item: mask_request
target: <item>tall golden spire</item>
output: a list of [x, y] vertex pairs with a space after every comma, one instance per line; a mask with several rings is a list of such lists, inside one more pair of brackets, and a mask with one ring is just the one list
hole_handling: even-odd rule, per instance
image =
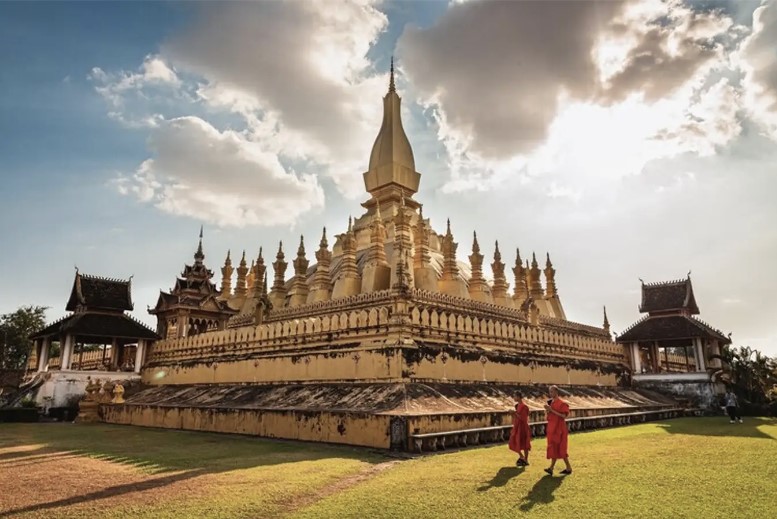
[[420, 174], [416, 172], [413, 151], [403, 127], [401, 117], [401, 100], [396, 91], [394, 76], [394, 63], [392, 57], [388, 91], [383, 100], [383, 117], [382, 124], [373, 146], [370, 157], [368, 171], [363, 174], [366, 189], [375, 199], [384, 199], [390, 196], [396, 196], [396, 190], [408, 197], [417, 192], [420, 180]]
[[456, 259], [456, 252], [458, 245], [454, 240], [451, 230], [450, 223], [450, 219], [447, 219], [446, 235], [443, 237], [442, 246], [443, 262], [441, 280], [452, 280], [458, 278], [459, 273], [458, 266]]
[[285, 274], [287, 266], [287, 262], [285, 262], [285, 256], [282, 247], [282, 242], [281, 240], [276, 257], [276, 261], [272, 264], [274, 269], [274, 280], [269, 297], [273, 308], [279, 309], [285, 306], [286, 295], [287, 291], [285, 285]]
[[308, 295], [307, 272], [309, 264], [309, 260], [307, 260], [304, 244], [304, 237], [300, 235], [300, 244], [297, 252], [297, 256], [293, 262], [295, 272], [289, 292], [289, 306], [292, 307], [301, 305], [306, 303]]
[[231, 260], [230, 255], [230, 250], [228, 250], [224, 265], [221, 269], [222, 277], [221, 290], [220, 297], [223, 299], [228, 299], [232, 294], [232, 276], [234, 271]]
[[197, 265], [203, 265], [204, 256], [202, 244], [203, 234], [203, 226], [201, 225], [199, 236], [199, 240], [198, 247], [194, 255], [195, 263]]
[[504, 306], [512, 307], [512, 300], [508, 295], [509, 284], [508, 283], [505, 276], [505, 265], [502, 261], [501, 254], [499, 248], [498, 241], [495, 242], [494, 260], [491, 265], [494, 278], [492, 293], [495, 303]]
[[477, 240], [476, 232], [473, 232], [473, 236], [472, 253], [469, 257], [471, 268], [471, 275], [468, 288], [469, 294], [472, 299], [483, 302], [493, 302], [490, 289], [483, 276], [482, 265], [484, 257], [480, 250], [479, 244]]
[[540, 275], [541, 275], [535, 253], [533, 253], [531, 267], [529, 271], [529, 294], [533, 299], [538, 300], [544, 297]]
[[255, 279], [256, 281], [256, 267], [255, 260], [252, 260], [251, 264], [248, 270], [248, 273], [246, 277], [246, 282], [247, 292], [249, 296], [253, 294]]
[[253, 290], [254, 297], [258, 298], [262, 295], [264, 279], [266, 274], [266, 267], [264, 262], [262, 246], [260, 248], [254, 271]]
[[324, 227], [319, 247], [315, 254], [317, 262], [315, 267], [315, 271], [311, 279], [310, 288], [308, 295], [308, 303], [312, 303], [316, 302], [329, 300], [331, 295], [332, 286], [330, 272], [330, 265], [332, 257], [332, 252], [328, 250], [328, 242], [326, 236], [326, 227]]
[[438, 287], [439, 291], [452, 296], [464, 298], [468, 298], [469, 295], [465, 281], [460, 277], [456, 254], [458, 245], [454, 240], [451, 230], [450, 223], [450, 218], [447, 222], [446, 233], [442, 241], [442, 252], [443, 256], [442, 265], [442, 272], [438, 282]]
[[604, 316], [603, 323], [603, 329], [609, 333], [610, 331], [610, 323], [609, 323], [606, 311], [606, 306], [603, 306], [603, 318]]
[[547, 253], [546, 258], [546, 265], [544, 271], [546, 279], [546, 297], [552, 297], [557, 295], [557, 291], [555, 283], [555, 269], [554, 269], [549, 256], [549, 253]]
[[528, 297], [528, 290], [527, 269], [523, 267], [523, 262], [520, 256], [520, 250], [516, 247], [516, 257], [515, 264], [512, 270], [514, 275], [515, 283], [513, 299], [516, 304], [516, 307], [520, 307]]
[[246, 277], [249, 270], [247, 264], [245, 254], [245, 250], [243, 250], [242, 256], [241, 260], [237, 269], [237, 283], [235, 289], [235, 296], [242, 297], [246, 295], [247, 291], [247, 282]]
[[342, 258], [340, 264], [339, 272], [333, 286], [332, 299], [357, 295], [361, 289], [361, 276], [358, 271], [356, 260], [357, 247], [355, 234], [353, 229], [352, 218], [349, 216], [347, 232], [341, 236], [342, 242]]

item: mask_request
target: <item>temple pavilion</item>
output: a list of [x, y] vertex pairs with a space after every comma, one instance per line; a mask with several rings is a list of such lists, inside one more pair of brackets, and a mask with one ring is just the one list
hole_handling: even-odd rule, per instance
[[[62, 371], [102, 370], [107, 371], [140, 371], [148, 343], [159, 338], [155, 332], [125, 313], [134, 307], [131, 295], [131, 280], [122, 280], [86, 275], [77, 270], [66, 309], [70, 314], [44, 328], [32, 336], [37, 372], [46, 371], [52, 366]], [[51, 348], [58, 345], [60, 352], [56, 366], [49, 365]], [[86, 351], [86, 345], [93, 346]], [[99, 346], [97, 350], [92, 347]]]
[[653, 387], [681, 394], [703, 394], [705, 400], [711, 401], [722, 388], [716, 386], [712, 373], [721, 368], [720, 356], [723, 347], [731, 343], [730, 338], [697, 317], [700, 312], [694, 294], [690, 274], [684, 279], [666, 282], [648, 283], [642, 282], [640, 312], [647, 314], [617, 337], [617, 342], [623, 345], [633, 370], [632, 380], [646, 387]]

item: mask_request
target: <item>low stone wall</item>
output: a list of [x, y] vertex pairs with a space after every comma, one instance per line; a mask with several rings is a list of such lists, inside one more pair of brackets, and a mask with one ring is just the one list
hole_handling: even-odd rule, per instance
[[689, 402], [691, 406], [703, 409], [712, 410], [719, 408], [718, 399], [718, 395], [722, 392], [722, 388], [718, 388], [714, 383], [707, 381], [698, 381], [653, 380], [649, 381], [640, 381], [637, 387], [667, 395], [677, 399]]
[[100, 406], [101, 419], [107, 423], [224, 433], [242, 434], [285, 439], [334, 443], [388, 449], [390, 445], [390, 416], [365, 413], [356, 413], [328, 411], [276, 410], [200, 407], [167, 407], [155, 405], [128, 405], [104, 404]]
[[[538, 422], [546, 420], [542, 405], [547, 398], [545, 386], [524, 386], [497, 384], [446, 384], [430, 382], [426, 383], [295, 384], [263, 385], [174, 385], [150, 386], [129, 397], [124, 405], [105, 404], [101, 406], [101, 418], [108, 423], [254, 435], [268, 437], [347, 444], [380, 448], [410, 449], [413, 435], [446, 432], [494, 426], [509, 427], [512, 421], [513, 397], [520, 390], [531, 410], [530, 421]], [[570, 419], [603, 417], [669, 409], [677, 404], [661, 395], [624, 389], [590, 386], [563, 386], [559, 389], [571, 407]]]

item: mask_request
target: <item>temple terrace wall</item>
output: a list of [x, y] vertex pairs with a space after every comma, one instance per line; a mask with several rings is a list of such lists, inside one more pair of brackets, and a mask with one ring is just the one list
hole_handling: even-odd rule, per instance
[[387, 415], [330, 411], [266, 410], [259, 412], [254, 409], [199, 408], [182, 406], [168, 407], [133, 405], [102, 405], [100, 409], [102, 420], [109, 423], [141, 426], [251, 435], [274, 438], [335, 443], [388, 449], [390, 445], [389, 425], [391, 417]]
[[621, 367], [627, 363], [622, 347], [611, 341], [602, 329], [544, 317], [532, 323], [525, 312], [421, 291], [402, 294], [392, 290], [374, 293], [293, 308], [277, 313], [274, 320], [257, 325], [205, 333], [191, 337], [158, 341], [151, 347], [143, 373], [143, 382], [151, 384], [255, 383], [333, 381], [393, 381], [412, 379], [614, 385]]

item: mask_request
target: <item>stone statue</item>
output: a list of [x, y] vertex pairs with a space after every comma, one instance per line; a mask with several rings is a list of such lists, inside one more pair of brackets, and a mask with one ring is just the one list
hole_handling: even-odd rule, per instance
[[113, 393], [114, 397], [110, 403], [117, 404], [122, 404], [126, 401], [123, 399], [124, 389], [123, 385], [119, 383], [116, 383], [113, 389]]

